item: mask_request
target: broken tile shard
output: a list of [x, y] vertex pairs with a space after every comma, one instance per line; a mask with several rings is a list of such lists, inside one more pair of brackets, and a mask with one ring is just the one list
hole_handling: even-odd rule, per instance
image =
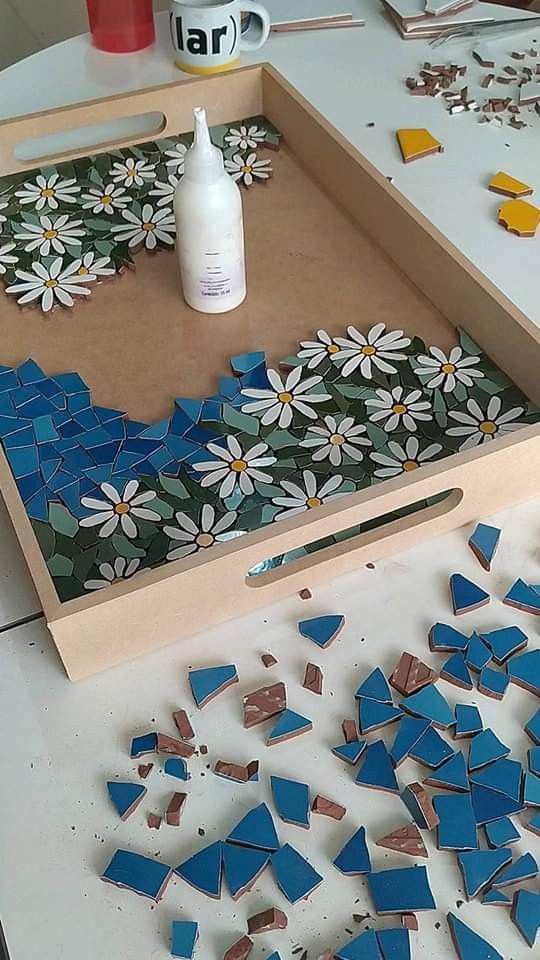
[[410, 751], [410, 756], [421, 764], [435, 769], [455, 754], [452, 748], [434, 727], [430, 727]]
[[476, 706], [467, 704], [456, 704], [455, 710], [456, 722], [454, 733], [454, 739], [470, 738], [483, 730], [483, 725], [480, 713]]
[[432, 136], [428, 130], [424, 128], [405, 128], [397, 130], [396, 134], [403, 161], [406, 163], [434, 154], [443, 152], [443, 146], [436, 138]]
[[409, 756], [410, 752], [430, 727], [430, 721], [426, 719], [406, 715], [402, 717], [393, 742], [389, 750], [390, 757], [394, 766], [397, 767]]
[[467, 636], [448, 624], [437, 622], [431, 628], [428, 637], [429, 646], [432, 652], [463, 652], [467, 650], [469, 640]]
[[447, 918], [452, 939], [459, 960], [505, 960], [495, 949], [495, 948], [453, 914], [448, 912]]
[[478, 769], [500, 758], [506, 757], [510, 752], [510, 748], [503, 744], [490, 728], [487, 728], [477, 735], [471, 740], [468, 765], [470, 771]]
[[305, 828], [309, 828], [309, 813], [310, 809], [309, 786], [304, 783], [276, 776], [271, 776], [270, 780], [274, 804], [279, 817], [285, 822], [294, 824]]
[[411, 782], [401, 794], [401, 799], [409, 811], [418, 826], [422, 829], [433, 829], [439, 822], [439, 818], [433, 806], [431, 797], [425, 788], [419, 782]]
[[311, 809], [313, 813], [319, 814], [339, 821], [346, 815], [346, 808], [340, 804], [321, 795], [317, 794], [313, 800]]
[[333, 862], [337, 869], [344, 874], [348, 876], [357, 876], [371, 872], [371, 863], [365, 835], [365, 829], [362, 825], [345, 844]]
[[220, 840], [202, 849], [175, 868], [174, 872], [194, 888], [214, 899], [219, 899], [221, 892], [221, 881], [223, 850], [223, 845]]
[[392, 763], [383, 741], [379, 740], [367, 745], [364, 756], [365, 758], [355, 778], [355, 783], [362, 786], [391, 793], [399, 793], [399, 788]]
[[251, 889], [269, 862], [270, 852], [248, 847], [244, 847], [233, 844], [225, 843], [222, 848], [223, 858], [223, 869], [226, 883], [232, 898], [236, 900]]
[[221, 760], [217, 760], [214, 767], [214, 773], [222, 778], [230, 780], [239, 783], [258, 782], [259, 760], [254, 760], [244, 765]]
[[382, 915], [405, 912], [417, 912], [436, 909], [436, 903], [430, 888], [427, 870], [425, 866], [416, 866], [371, 872], [368, 876], [368, 887], [377, 913]]
[[407, 696], [415, 692], [428, 684], [432, 683], [436, 678], [436, 673], [422, 661], [409, 653], [403, 652], [389, 680], [390, 684], [403, 695]]
[[276, 716], [286, 709], [287, 703], [285, 683], [280, 682], [260, 688], [245, 696], [243, 700], [244, 727], [248, 729]]
[[185, 740], [189, 740], [193, 739], [195, 735], [189, 718], [185, 709], [180, 709], [172, 713], [174, 723], [178, 730], [180, 737]]
[[356, 765], [366, 745], [366, 741], [361, 741], [347, 742], [332, 748], [333, 754], [351, 765]]
[[514, 655], [527, 646], [528, 638], [526, 634], [517, 626], [510, 626], [499, 629], [480, 633], [481, 638], [488, 646], [491, 650], [493, 655], [493, 660], [500, 665], [504, 663], [509, 657]]
[[485, 824], [486, 837], [488, 844], [491, 848], [496, 848], [503, 847], [516, 842], [520, 839], [520, 834], [511, 820], [507, 817], [503, 817]]
[[271, 746], [294, 738], [312, 730], [312, 724], [311, 720], [292, 710], [286, 708], [279, 716], [268, 736], [266, 740], [267, 746]]
[[[540, 209], [533, 204], [523, 200], [515, 199], [517, 200], [509, 200], [500, 207], [498, 213], [498, 222], [510, 232], [520, 237], [531, 237], [535, 236], [538, 225], [540, 222]], [[521, 609], [526, 609], [515, 601], [512, 605], [517, 606]], [[505, 598], [504, 602], [509, 603], [510, 601]]]
[[145, 857], [131, 851], [117, 849], [101, 877], [102, 880], [122, 888], [131, 890], [140, 895], [145, 896], [157, 902], [161, 899], [172, 874], [172, 869], [153, 858]]
[[537, 935], [540, 928], [540, 893], [526, 890], [519, 890], [514, 896], [511, 915], [514, 923], [522, 935], [529, 947], [534, 947]]
[[439, 818], [439, 823], [437, 829], [437, 845], [440, 850], [476, 850], [478, 846], [477, 830], [475, 817], [470, 795], [466, 793], [455, 793], [449, 796], [439, 794], [432, 798], [435, 811]]
[[166, 809], [165, 818], [167, 824], [171, 826], [179, 826], [184, 807], [187, 799], [187, 793], [175, 792], [172, 796]]
[[[517, 198], [532, 195], [533, 189], [527, 184], [515, 178], [504, 172], [500, 171], [489, 180], [488, 189], [493, 192], [512, 198]], [[468, 544], [472, 547], [471, 540], [475, 537], [483, 559], [487, 554], [491, 560], [500, 535], [500, 529], [482, 524], [478, 524]], [[478, 529], [486, 527], [482, 530], [477, 534]], [[489, 571], [489, 566], [483, 568]]]
[[323, 878], [300, 853], [287, 843], [271, 856], [271, 863], [275, 879], [280, 889], [289, 902], [295, 904], [299, 899], [304, 899], [318, 887]]
[[446, 729], [454, 724], [454, 715], [447, 702], [436, 686], [432, 684], [409, 696], [400, 702], [400, 707], [408, 713], [430, 720], [433, 724], [441, 729]]
[[423, 781], [431, 786], [458, 792], [467, 792], [470, 790], [466, 764], [463, 754], [459, 751], [451, 756], [444, 762]]
[[171, 757], [166, 760], [163, 768], [165, 773], [178, 779], [185, 781], [190, 780], [190, 775], [187, 769], [187, 766], [183, 758], [177, 757]]
[[322, 695], [323, 689], [323, 673], [321, 669], [318, 665], [308, 662], [305, 668], [305, 672], [302, 686], [311, 692], [318, 695]]
[[[510, 588], [504, 597], [502, 602], [505, 604], [535, 615], [540, 615], [540, 592], [533, 586], [528, 584], [519, 578]], [[513, 201], [516, 203], [521, 203], [521, 201]], [[538, 213], [540, 218], [540, 209]], [[529, 236], [534, 234], [525, 234]]]
[[248, 934], [253, 935], [278, 930], [286, 929], [288, 924], [288, 919], [285, 913], [277, 908], [273, 907], [248, 918], [247, 924], [248, 926]]
[[392, 704], [392, 697], [390, 688], [386, 678], [379, 667], [376, 667], [360, 685], [355, 694], [355, 698], [364, 698], [382, 703]]
[[298, 623], [298, 628], [301, 635], [306, 638], [311, 640], [321, 648], [325, 648], [329, 646], [342, 630], [346, 618], [342, 615], [327, 615], [323, 616], [307, 619]]
[[531, 853], [525, 853], [512, 863], [501, 871], [501, 872], [495, 879], [493, 883], [494, 888], [499, 889], [507, 887], [534, 877], [538, 874], [538, 866], [536, 861]]
[[279, 840], [271, 814], [265, 803], [261, 803], [244, 815], [236, 826], [226, 838], [228, 842], [254, 847], [272, 852], [276, 851], [279, 847]]
[[480, 672], [483, 667], [490, 662], [492, 655], [491, 651], [475, 631], [470, 638], [468, 647], [465, 656], [465, 661], [468, 667], [476, 672]]
[[464, 656], [460, 653], [453, 653], [445, 662], [441, 668], [440, 673], [440, 678], [445, 680], [462, 689], [468, 690], [472, 690], [473, 685]]
[[360, 734], [364, 735], [368, 733], [379, 729], [397, 721], [401, 718], [402, 712], [399, 708], [390, 703], [383, 703], [375, 700], [367, 699], [360, 699], [359, 702], [358, 718]]
[[540, 647], [518, 655], [511, 658], [506, 664], [506, 668], [508, 676], [511, 682], [540, 697]]
[[428, 854], [418, 827], [415, 823], [410, 823], [396, 829], [376, 841], [376, 845], [405, 854], [416, 857], [423, 857], [427, 858]]
[[452, 574], [450, 578], [450, 589], [453, 611], [456, 616], [478, 609], [490, 602], [490, 597], [488, 593], [472, 581], [460, 574]]
[[503, 699], [510, 681], [507, 674], [495, 670], [490, 667], [486, 666], [481, 670], [478, 682], [478, 690], [483, 694], [493, 699], [500, 701]]
[[253, 941], [246, 935], [244, 935], [227, 950], [223, 956], [223, 960], [247, 960], [248, 957], [253, 947]]
[[193, 697], [197, 707], [201, 709], [222, 692], [230, 686], [238, 682], [238, 677], [236, 666], [232, 664], [189, 670], [188, 677]]
[[172, 920], [171, 943], [171, 955], [182, 960], [192, 960], [196, 942], [198, 937], [198, 923], [190, 921], [182, 921]]
[[[483, 523], [478, 523], [469, 539], [468, 544], [484, 570], [489, 572], [500, 541], [501, 532], [499, 528]], [[525, 195], [533, 192], [530, 188], [506, 174], [499, 172], [489, 181], [489, 190], [509, 196]], [[525, 189], [525, 193], [506, 192]]]
[[505, 848], [500, 849], [465, 851], [458, 853], [458, 865], [461, 871], [467, 898], [472, 899], [481, 891], [483, 887], [487, 886], [499, 871], [511, 861], [512, 857], [511, 851]]
[[109, 796], [120, 818], [125, 821], [137, 808], [148, 790], [142, 785], [128, 782], [110, 781], [107, 784]]

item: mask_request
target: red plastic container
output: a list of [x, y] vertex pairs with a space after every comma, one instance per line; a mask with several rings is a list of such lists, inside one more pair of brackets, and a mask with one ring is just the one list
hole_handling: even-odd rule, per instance
[[113, 53], [129, 53], [146, 48], [154, 42], [155, 34], [152, 0], [87, 0], [88, 15], [93, 44], [100, 50]]

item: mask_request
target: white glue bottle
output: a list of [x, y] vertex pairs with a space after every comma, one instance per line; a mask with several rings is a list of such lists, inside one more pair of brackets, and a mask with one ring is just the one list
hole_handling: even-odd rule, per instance
[[243, 218], [241, 193], [237, 185], [224, 169], [223, 154], [211, 142], [204, 108], [196, 107], [194, 111], [194, 142], [185, 157], [184, 174], [176, 188], [174, 205], [177, 233], [176, 247], [179, 260], [184, 298], [191, 308], [206, 313], [220, 313], [232, 310], [242, 303], [246, 295]]

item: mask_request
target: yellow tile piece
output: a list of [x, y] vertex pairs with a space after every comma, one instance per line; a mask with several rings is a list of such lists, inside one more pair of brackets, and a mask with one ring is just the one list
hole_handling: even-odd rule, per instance
[[502, 195], [514, 198], [532, 195], [533, 189], [525, 183], [520, 181], [501, 171], [492, 177], [488, 185], [489, 190]]
[[426, 128], [409, 128], [407, 129], [399, 129], [396, 134], [404, 162], [407, 163], [425, 156], [435, 153], [444, 151], [441, 143], [432, 136]]
[[516, 199], [507, 201], [499, 208], [498, 220], [507, 230], [521, 237], [531, 237], [535, 235], [540, 219], [540, 209], [532, 204], [522, 200]]

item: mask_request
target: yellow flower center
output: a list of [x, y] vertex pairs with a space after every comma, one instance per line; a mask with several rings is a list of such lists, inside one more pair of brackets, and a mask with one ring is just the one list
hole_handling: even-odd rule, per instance
[[245, 174], [250, 173], [251, 173], [252, 169], [253, 168], [249, 165], [243, 165], [241, 168], [241, 172]]
[[487, 435], [492, 435], [498, 430], [497, 425], [495, 422], [488, 420], [479, 423], [479, 430], [483, 433]]
[[49, 288], [53, 288], [57, 286], [58, 284], [57, 280], [53, 279], [49, 279], [44, 283], [45, 287]]
[[442, 365], [441, 370], [444, 374], [449, 375], [454, 373], [456, 369], [455, 365], [451, 363], [446, 363]]
[[412, 460], [407, 460], [403, 462], [403, 470], [407, 472], [413, 471], [414, 470], [418, 468], [418, 464], [416, 461]]
[[122, 515], [128, 513], [130, 510], [130, 505], [125, 502], [120, 502], [119, 504], [115, 505], [114, 509], [117, 514]]
[[89, 271], [88, 268], [83, 265], [77, 270], [78, 275], [83, 276], [88, 275]]
[[311, 497], [306, 500], [306, 505], [307, 503], [308, 508], [314, 508], [320, 506], [322, 502], [319, 497], [314, 496], [316, 497]]
[[54, 189], [50, 188], [43, 188], [41, 192], [41, 196], [44, 198], [49, 198], [54, 197], [55, 193]]
[[403, 404], [397, 403], [393, 405], [392, 410], [395, 414], [400, 415], [404, 415], [407, 411], [407, 407]]
[[43, 235], [44, 239], [49, 240], [53, 239], [58, 236], [58, 231], [51, 229], [52, 230], [48, 230], [44, 231]]
[[111, 204], [113, 198], [109, 195], [103, 195], [101, 199], [101, 201], [103, 205], [107, 205]]
[[337, 433], [333, 434], [329, 437], [329, 442], [333, 445], [342, 445], [345, 441], [345, 437], [342, 435]]
[[282, 403], [286, 404], [291, 402], [293, 398], [293, 395], [289, 392], [285, 391], [278, 394], [278, 398]]
[[196, 538], [195, 542], [199, 546], [203, 548], [207, 548], [211, 546], [214, 542], [214, 538], [211, 534], [207, 533], [200, 533]]
[[229, 467], [235, 472], [242, 472], [246, 470], [248, 465], [246, 461], [241, 459], [233, 460]]
[[361, 351], [364, 355], [369, 356], [370, 356], [376, 353], [376, 349], [374, 346], [370, 345], [366, 345], [362, 346]]
[[331, 343], [326, 348], [328, 353], [333, 354], [339, 351], [339, 348], [337, 344]]
[[150, 232], [155, 230], [155, 224], [151, 222], [145, 222], [147, 223], [143, 223], [142, 228], [144, 230]]

